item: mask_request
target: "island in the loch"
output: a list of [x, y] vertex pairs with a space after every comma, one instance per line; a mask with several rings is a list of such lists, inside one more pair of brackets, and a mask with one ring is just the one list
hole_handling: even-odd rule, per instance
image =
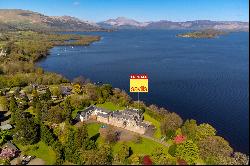
[[229, 32], [217, 30], [203, 30], [201, 31], [195, 31], [186, 33], [178, 34], [177, 37], [188, 38], [215, 38], [219, 36], [220, 35], [224, 35], [228, 33]]

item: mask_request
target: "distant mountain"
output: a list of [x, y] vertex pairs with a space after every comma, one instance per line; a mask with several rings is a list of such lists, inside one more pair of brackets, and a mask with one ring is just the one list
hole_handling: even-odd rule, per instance
[[109, 19], [109, 20], [97, 23], [81, 20], [77, 18], [69, 16], [48, 16], [35, 12], [26, 10], [16, 9], [0, 9], [0, 30], [26, 30], [49, 31], [104, 31], [107, 29], [180, 29], [201, 30], [205, 29], [226, 30], [232, 30], [249, 31], [249, 22], [229, 21], [219, 21], [201, 20], [181, 22], [174, 22], [165, 20], [157, 21], [145, 22], [141, 22], [123, 17], [119, 17], [115, 19]]
[[158, 21], [145, 22], [141, 22], [123, 17], [119, 17], [116, 19], [110, 19], [106, 21], [102, 22], [100, 22], [97, 24], [104, 28], [111, 28], [124, 29], [128, 28], [139, 29], [180, 29], [201, 30], [208, 29], [223, 30], [239, 30], [248, 31], [249, 29], [249, 23], [247, 22], [233, 21], [220, 21], [200, 20], [190, 21], [180, 22], [176, 22], [164, 20]]
[[125, 29], [130, 28], [141, 28], [145, 27], [150, 23], [146, 22], [141, 22], [131, 19], [130, 19], [123, 17], [119, 17], [115, 19], [110, 19], [106, 21], [100, 22], [97, 24], [104, 28], [127, 28]]
[[100, 31], [105, 30], [96, 24], [81, 20], [77, 18], [69, 16], [57, 16], [59, 17], [52, 16], [48, 16], [35, 12], [25, 10], [13, 9], [0, 9], [0, 30], [12, 29], [15, 30], [29, 30], [48, 31], [46, 30], [53, 31]]

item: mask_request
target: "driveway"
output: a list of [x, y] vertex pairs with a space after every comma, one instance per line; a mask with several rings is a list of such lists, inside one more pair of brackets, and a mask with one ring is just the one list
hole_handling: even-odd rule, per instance
[[36, 158], [32, 160], [26, 165], [45, 165], [45, 161], [39, 158]]

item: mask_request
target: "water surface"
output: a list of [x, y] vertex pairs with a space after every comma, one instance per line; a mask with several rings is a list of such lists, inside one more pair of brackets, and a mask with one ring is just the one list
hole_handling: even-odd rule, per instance
[[[185, 119], [190, 118], [196, 119], [198, 123], [206, 122], [211, 124], [217, 129], [218, 134], [227, 139], [235, 150], [249, 153], [249, 87], [249, 49], [248, 45], [249, 41], [248, 34], [243, 32], [233, 33], [214, 39], [201, 39], [179, 38], [174, 36], [183, 31], [172, 31], [150, 30], [141, 31], [131, 30], [126, 30], [109, 33], [102, 32], [90, 33], [91, 34], [97, 34], [102, 36], [102, 40], [87, 47], [83, 46], [64, 46], [54, 47], [50, 52], [51, 55], [46, 58], [41, 60], [38, 65], [42, 66], [45, 70], [60, 73], [70, 79], [82, 75], [96, 82], [101, 81], [105, 83], [109, 83], [116, 87], [129, 91], [129, 75], [132, 73], [147, 73], [149, 77], [149, 94], [140, 94], [140, 98], [148, 104], [153, 103], [166, 108], [179, 114]], [[138, 97], [134, 94], [130, 94], [136, 99]]]

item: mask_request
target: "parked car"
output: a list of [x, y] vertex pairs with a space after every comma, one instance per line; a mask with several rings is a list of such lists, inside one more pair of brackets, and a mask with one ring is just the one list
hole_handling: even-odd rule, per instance
[[28, 155], [23, 155], [22, 159], [23, 158], [24, 160], [27, 156]]

